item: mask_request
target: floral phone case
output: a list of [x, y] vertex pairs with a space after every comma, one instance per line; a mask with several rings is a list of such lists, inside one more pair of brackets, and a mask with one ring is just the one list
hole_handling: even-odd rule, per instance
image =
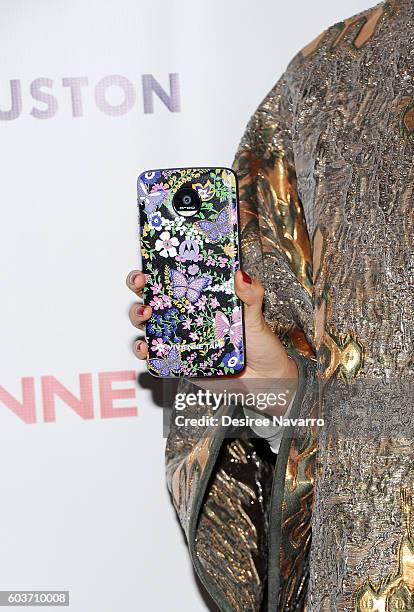
[[[144, 291], [144, 302], [152, 307], [153, 313], [146, 325], [146, 341], [148, 345], [147, 363], [149, 372], [156, 377], [199, 377], [229, 375], [240, 372], [245, 364], [243, 314], [242, 305], [234, 290], [234, 273], [240, 266], [237, 179], [233, 170], [225, 168], [182, 168], [146, 171], [138, 177], [138, 204], [140, 216], [140, 239], [142, 267], [147, 279]], [[188, 191], [197, 199], [199, 210], [192, 216], [182, 216], [175, 207], [176, 197]]]

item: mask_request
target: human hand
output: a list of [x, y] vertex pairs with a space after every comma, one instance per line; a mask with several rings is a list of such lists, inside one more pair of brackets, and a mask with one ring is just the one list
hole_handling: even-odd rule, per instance
[[[239, 270], [235, 274], [235, 292], [244, 305], [244, 312], [246, 365], [242, 372], [234, 375], [215, 378], [206, 377], [193, 379], [194, 384], [204, 389], [208, 389], [213, 392], [221, 392], [224, 385], [227, 392], [262, 392], [266, 389], [269, 393], [275, 391], [278, 379], [287, 383], [293, 393], [296, 388], [298, 373], [297, 367], [294, 360], [290, 358], [280, 340], [265, 321], [262, 310], [264, 291], [263, 285], [258, 281], [249, 277], [245, 272]], [[148, 305], [137, 302], [132, 305], [128, 315], [133, 325], [140, 329], [144, 329], [146, 321], [150, 320], [152, 313], [152, 308]], [[145, 285], [145, 276], [141, 271], [133, 270], [127, 277], [127, 285], [138, 297], [142, 297], [142, 292]], [[145, 340], [140, 339], [135, 342], [133, 351], [140, 360], [147, 358], [148, 348]]]

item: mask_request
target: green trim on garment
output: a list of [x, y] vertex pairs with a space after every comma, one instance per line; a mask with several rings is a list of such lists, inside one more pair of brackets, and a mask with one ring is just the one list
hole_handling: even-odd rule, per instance
[[[268, 589], [268, 610], [275, 610], [280, 588], [280, 573], [278, 560], [281, 537], [281, 505], [284, 497], [285, 475], [291, 440], [289, 436], [289, 428], [285, 428], [283, 434], [276, 464], [276, 470], [272, 485], [271, 500], [269, 516]], [[188, 546], [193, 566], [200, 580], [210, 595], [222, 612], [234, 612], [224, 594], [206, 572], [195, 551], [195, 540], [199, 516], [201, 511], [207, 487], [228, 429], [230, 425], [226, 427], [221, 426], [218, 433], [214, 436], [206, 466], [201, 476], [191, 514], [188, 532]], [[301, 406], [307, 381], [306, 372], [306, 359], [294, 351], [287, 348], [288, 354], [296, 361], [299, 373], [298, 386], [293, 404], [291, 408], [289, 418], [295, 418]], [[238, 407], [235, 405], [221, 406], [216, 415], [220, 420], [223, 415], [229, 415]]]
[[[222, 612], [234, 612], [223, 592], [218, 588], [216, 584], [205, 571], [195, 551], [195, 540], [198, 521], [208, 483], [217, 460], [226, 433], [230, 426], [224, 427], [221, 425], [218, 432], [214, 437], [210, 450], [206, 466], [202, 474], [198, 485], [197, 494], [191, 514], [188, 532], [188, 543], [190, 555], [193, 565], [200, 580], [208, 592]], [[230, 415], [233, 410], [238, 407], [232, 405], [227, 406], [223, 406], [217, 411], [216, 416], [221, 420], [222, 415]]]
[[[275, 473], [272, 486], [269, 516], [269, 535], [268, 558], [268, 610], [275, 610], [279, 599], [280, 581], [280, 549], [282, 536], [281, 531], [281, 516], [282, 512], [281, 508], [284, 497], [286, 472], [287, 464], [292, 438], [288, 428], [284, 428], [283, 434], [276, 462]], [[306, 368], [307, 359], [291, 349], [286, 350], [291, 358], [295, 359], [298, 369], [298, 385], [296, 393], [289, 417], [293, 419], [298, 415], [303, 399], [307, 381]]]

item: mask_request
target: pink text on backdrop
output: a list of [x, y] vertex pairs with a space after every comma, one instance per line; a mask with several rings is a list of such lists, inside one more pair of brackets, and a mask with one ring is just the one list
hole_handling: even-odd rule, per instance
[[[136, 371], [98, 372], [98, 392], [94, 394], [93, 383], [93, 376], [90, 372], [79, 374], [79, 385], [76, 393], [70, 390], [53, 376], [44, 376], [40, 377], [41, 393], [41, 402], [36, 401], [35, 379], [31, 377], [25, 377], [21, 379], [21, 397], [17, 398], [0, 385], [0, 405], [11, 411], [23, 422], [27, 424], [32, 424], [40, 422], [56, 422], [56, 402], [58, 398], [82, 419], [134, 417], [138, 415], [138, 409], [136, 405], [122, 406], [114, 405], [117, 400], [136, 400]], [[130, 388], [117, 388], [113, 386], [117, 383], [130, 383]]]

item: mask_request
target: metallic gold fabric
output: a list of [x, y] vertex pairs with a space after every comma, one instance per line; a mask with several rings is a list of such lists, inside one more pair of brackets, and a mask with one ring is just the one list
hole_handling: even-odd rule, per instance
[[232, 610], [239, 612], [258, 610], [262, 601], [267, 567], [266, 547], [268, 526], [267, 520], [269, 497], [273, 474], [273, 466], [260, 457], [260, 452], [253, 441], [239, 439], [226, 441], [222, 449], [219, 461], [220, 467], [208, 491], [197, 531], [195, 546], [196, 554], [207, 573], [227, 598]]
[[[189, 541], [190, 551], [199, 575], [222, 610], [251, 610], [325, 612], [375, 612], [414, 611], [414, 554], [412, 504], [414, 493], [414, 67], [414, 0], [390, 0], [332, 26], [299, 52], [254, 114], [241, 141], [234, 165], [240, 181], [243, 268], [265, 284], [264, 316], [301, 368], [300, 393], [295, 408], [297, 416], [324, 416], [327, 425], [321, 430], [298, 431], [292, 439], [283, 439], [274, 475], [267, 457], [245, 462], [249, 448], [242, 431], [234, 443], [216, 439], [216, 433], [198, 428], [183, 433], [172, 429], [167, 448], [168, 482]], [[238, 454], [237, 470], [229, 469], [231, 453]], [[258, 483], [264, 483], [262, 501], [257, 503]], [[249, 499], [259, 511], [248, 514]], [[274, 477], [271, 492], [268, 475]], [[269, 599], [265, 598], [267, 575]]]
[[373, 583], [370, 579], [366, 579], [358, 589], [355, 595], [355, 609], [384, 611], [391, 610], [413, 610], [414, 574], [414, 541], [412, 533], [412, 507], [413, 503], [412, 494], [405, 489], [401, 489], [400, 496], [404, 530], [398, 544], [395, 567], [389, 574], [381, 579], [378, 584]]
[[[411, 142], [412, 56], [414, 49], [414, 2], [404, 0], [380, 5], [329, 29], [320, 39], [311, 54], [296, 56], [289, 68], [288, 88], [294, 109], [293, 146], [298, 188], [313, 246], [313, 295], [315, 338], [320, 385], [320, 408], [329, 423], [342, 421], [339, 438], [328, 426], [320, 436], [312, 522], [312, 548], [309, 561], [308, 610], [414, 610], [412, 582], [406, 580], [400, 599], [390, 593], [398, 581], [390, 578], [398, 566], [398, 551], [405, 527], [400, 508], [401, 490], [413, 494], [414, 454], [412, 423], [413, 394], [400, 381], [413, 379], [414, 230], [413, 219], [413, 151]], [[381, 435], [377, 430], [381, 423], [395, 418], [395, 426]], [[362, 596], [362, 585], [374, 584], [371, 599], [366, 588]], [[377, 396], [374, 391], [374, 381], [384, 381]], [[412, 572], [407, 552], [405, 566]], [[358, 422], [359, 431], [351, 425]]]

